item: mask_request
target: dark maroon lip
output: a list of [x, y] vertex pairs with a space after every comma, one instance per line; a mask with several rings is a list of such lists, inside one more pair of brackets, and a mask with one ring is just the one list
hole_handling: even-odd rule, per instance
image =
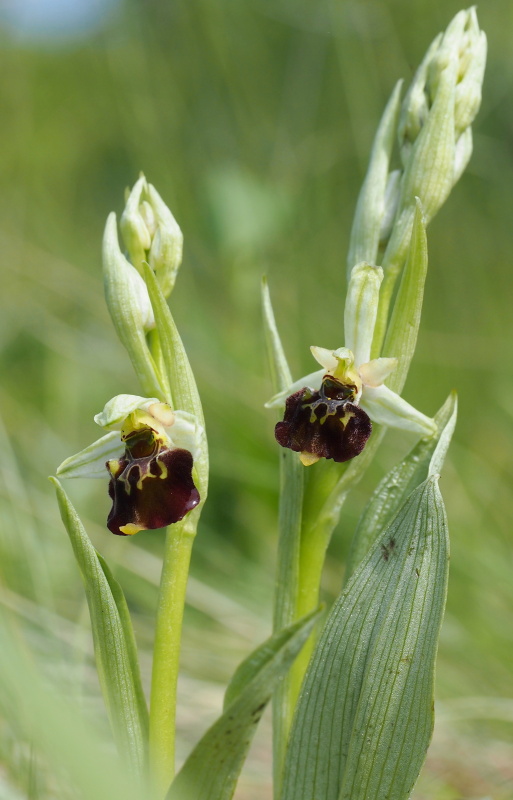
[[275, 438], [280, 445], [296, 452], [305, 452], [321, 458], [332, 459], [337, 462], [345, 462], [359, 455], [363, 450], [372, 430], [372, 423], [366, 412], [353, 402], [357, 389], [353, 384], [344, 384], [326, 374], [319, 390], [315, 391], [306, 386], [287, 398], [284, 419], [275, 426]]
[[120, 529], [130, 525], [146, 530], [161, 528], [179, 521], [200, 502], [200, 496], [192, 478], [193, 458], [187, 449], [161, 447], [146, 457], [134, 458], [128, 446], [124, 455], [119, 461], [115, 473], [110, 475], [109, 494], [112, 500], [112, 507], [107, 520], [107, 526], [111, 532], [117, 535], [128, 535]]

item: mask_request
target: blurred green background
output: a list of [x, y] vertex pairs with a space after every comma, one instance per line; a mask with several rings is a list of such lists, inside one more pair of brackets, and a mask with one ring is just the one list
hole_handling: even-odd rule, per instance
[[[352, 216], [376, 124], [396, 79], [411, 77], [429, 43], [461, 7], [456, 0], [146, 0], [90, 4], [94, 12], [67, 28], [60, 4], [45, 0], [41, 19], [0, 9], [0, 235], [2, 258], [0, 345], [1, 480], [0, 485], [0, 603], [10, 610], [42, 667], [94, 717], [102, 715], [81, 584], [47, 478], [61, 461], [99, 435], [91, 418], [113, 394], [140, 392], [104, 307], [99, 256], [103, 226], [109, 210], [122, 211], [124, 190], [142, 170], [174, 211], [185, 235], [184, 264], [171, 302], [203, 396], [212, 460], [211, 492], [195, 550], [186, 620], [179, 716], [181, 757], [218, 712], [225, 683], [237, 662], [269, 632], [276, 534], [277, 460], [272, 414], [262, 408], [271, 391], [263, 347], [259, 301], [260, 277], [267, 272], [282, 336], [296, 376], [312, 369], [308, 345], [342, 345], [345, 260]], [[453, 387], [460, 393], [460, 421], [442, 481], [453, 539], [448, 609], [441, 639], [437, 680], [438, 716], [432, 748], [414, 796], [418, 800], [513, 798], [513, 512], [512, 489], [513, 419], [513, 6], [509, 0], [487, 0], [477, 12], [490, 41], [483, 105], [474, 125], [475, 150], [468, 170], [429, 229], [430, 266], [421, 336], [404, 396], [432, 415]], [[83, 481], [67, 486], [90, 534], [121, 580], [133, 613], [147, 682], [163, 534], [148, 532], [131, 541], [110, 536], [103, 525], [109, 505], [105, 484]], [[0, 797], [54, 798], [57, 778], [20, 734], [8, 702], [0, 727]], [[346, 549], [359, 514], [379, 476], [411, 446], [411, 438], [390, 433], [373, 469], [349, 501], [329, 554], [324, 589], [328, 600], [339, 592]], [[240, 800], [270, 799], [269, 721], [265, 716], [236, 797]]]

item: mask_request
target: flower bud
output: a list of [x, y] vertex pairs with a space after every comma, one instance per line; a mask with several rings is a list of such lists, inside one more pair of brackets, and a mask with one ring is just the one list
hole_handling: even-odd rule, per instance
[[393, 228], [383, 260], [385, 272], [398, 273], [405, 260], [412, 227], [416, 196], [422, 201], [426, 224], [430, 221], [445, 201], [469, 160], [472, 149], [471, 125], [479, 108], [486, 53], [486, 36], [479, 29], [475, 9], [471, 8], [456, 15], [443, 35], [437, 37], [428, 50], [403, 101], [398, 128], [400, 151], [403, 168], [399, 203]]
[[153, 186], [147, 183], [142, 175], [127, 196], [126, 205], [120, 221], [120, 226], [124, 242], [131, 262], [142, 275], [142, 264], [146, 260], [154, 271], [164, 296], [170, 296], [182, 258], [183, 235], [171, 212]]
[[130, 355], [135, 370], [145, 391], [149, 394], [162, 395], [162, 388], [158, 378], [154, 362], [147, 344], [145, 333], [155, 327], [154, 316], [145, 282], [134, 267], [125, 257], [120, 250], [117, 231], [116, 215], [112, 212], [107, 220], [104, 236], [102, 252], [105, 296], [107, 305], [118, 336]]

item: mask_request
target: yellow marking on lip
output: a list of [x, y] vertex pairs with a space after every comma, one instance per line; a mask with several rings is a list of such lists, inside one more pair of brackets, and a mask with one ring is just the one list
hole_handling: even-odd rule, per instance
[[136, 485], [137, 490], [142, 490], [143, 486], [143, 481], [148, 478], [156, 478], [157, 476], [150, 472], [142, 473], [141, 471], [140, 477]]
[[302, 451], [299, 456], [301, 463], [305, 466], [310, 466], [320, 460], [320, 456], [304, 451]]
[[112, 477], [116, 477], [115, 476], [119, 469], [120, 464], [119, 460], [116, 459], [112, 459], [107, 462], [107, 468]]
[[166, 479], [168, 476], [168, 471], [167, 467], [164, 463], [163, 461], [158, 458], [157, 457], [156, 462], [161, 469], [161, 473], [158, 477], [161, 479]]
[[127, 525], [119, 527], [119, 530], [123, 533], [127, 535], [133, 535], [145, 529], [145, 528], [133, 523], [128, 523]]
[[356, 416], [355, 412], [353, 410], [349, 409], [345, 411], [344, 416], [340, 419], [341, 425], [345, 428], [350, 419]]

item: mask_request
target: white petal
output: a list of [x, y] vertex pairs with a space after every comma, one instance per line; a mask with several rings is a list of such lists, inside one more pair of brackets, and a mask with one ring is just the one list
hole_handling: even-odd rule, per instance
[[338, 361], [333, 352], [335, 351], [324, 348], [315, 346], [311, 346], [310, 349], [313, 356], [318, 363], [323, 367], [326, 372], [334, 372], [338, 365]]
[[362, 262], [353, 268], [348, 287], [344, 316], [345, 344], [354, 354], [356, 366], [369, 361], [378, 307], [379, 291], [383, 275], [382, 267], [375, 267]]
[[190, 451], [195, 462], [199, 459], [202, 451], [206, 449], [206, 437], [204, 428], [199, 422], [196, 416], [190, 413], [178, 410], [174, 414], [174, 421], [172, 426], [168, 431], [173, 446], [185, 449]]
[[391, 358], [381, 357], [370, 361], [359, 366], [358, 371], [364, 385], [372, 387], [376, 387], [380, 386], [397, 366], [398, 362], [397, 358]]
[[129, 414], [138, 409], [146, 411], [154, 404], [161, 404], [160, 400], [156, 398], [149, 398], [125, 394], [120, 394], [108, 401], [101, 413], [95, 415], [94, 420], [99, 426], [109, 430], [121, 430], [123, 422], [127, 418]]
[[420, 412], [387, 387], [383, 385], [375, 388], [364, 386], [360, 403], [361, 407], [367, 412], [371, 420], [385, 425], [410, 431], [426, 436], [436, 433], [437, 427], [435, 421]]
[[323, 369], [304, 377], [292, 384], [284, 390], [273, 396], [269, 401], [265, 403], [265, 408], [272, 408], [284, 406], [287, 398], [289, 396], [300, 389], [307, 386], [312, 389], [317, 390], [319, 389], [326, 370]]
[[66, 459], [57, 469], [57, 477], [68, 478], [107, 478], [108, 474], [105, 465], [106, 461], [120, 456], [125, 450], [118, 432], [112, 431], [78, 453]]

